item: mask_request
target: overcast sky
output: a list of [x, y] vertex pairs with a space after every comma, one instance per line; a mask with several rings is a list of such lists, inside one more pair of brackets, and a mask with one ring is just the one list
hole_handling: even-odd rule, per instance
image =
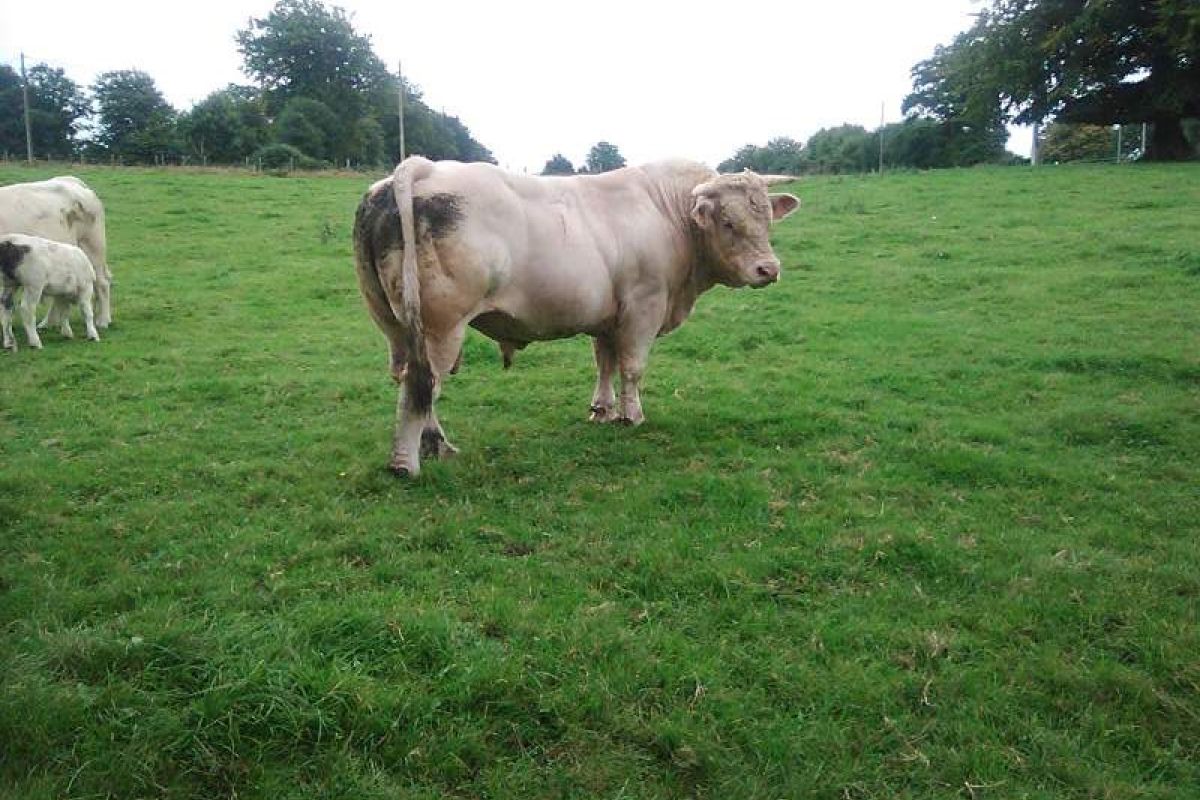
[[[631, 164], [675, 155], [717, 164], [743, 145], [785, 135], [802, 141], [819, 129], [847, 122], [875, 128], [882, 109], [888, 122], [900, 119], [900, 103], [910, 88], [909, 68], [969, 25], [979, 0], [810, 0], [700, 3], [671, 0], [607, 0], [603, 2], [429, 2], [344, 0], [357, 31], [371, 37], [376, 52], [394, 72], [398, 59], [433, 108], [458, 116], [505, 167], [537, 171], [557, 151], [580, 165], [591, 145], [602, 139], [616, 144]], [[181, 110], [230, 82], [247, 83], [233, 37], [253, 16], [264, 17], [275, 0], [208, 0], [195, 4], [117, 0], [48, 3], [0, 0], [0, 59], [16, 67], [21, 50], [29, 63], [44, 62], [63, 69], [74, 81], [89, 85], [101, 71], [136, 68], [151, 74], [169, 101]], [[1016, 135], [1009, 147], [1027, 153], [1027, 135]]]

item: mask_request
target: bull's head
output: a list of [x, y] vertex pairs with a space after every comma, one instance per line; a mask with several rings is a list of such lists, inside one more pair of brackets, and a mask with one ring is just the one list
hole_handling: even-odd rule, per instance
[[735, 287], [747, 285], [758, 288], [779, 280], [780, 263], [769, 244], [769, 225], [786, 217], [800, 207], [800, 200], [791, 194], [767, 194], [768, 181], [748, 170], [740, 174], [721, 175], [696, 187], [692, 192], [693, 204], [691, 215], [700, 232], [715, 270], [714, 278], [720, 283]]

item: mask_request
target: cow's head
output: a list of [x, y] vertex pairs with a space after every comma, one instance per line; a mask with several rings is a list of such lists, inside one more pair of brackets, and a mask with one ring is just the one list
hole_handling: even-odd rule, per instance
[[716, 273], [713, 277], [720, 283], [735, 287], [743, 286], [762, 287], [779, 280], [780, 262], [773, 252], [769, 240], [769, 225], [791, 214], [800, 206], [800, 200], [791, 194], [767, 194], [767, 181], [749, 170], [740, 174], [721, 175], [696, 187], [692, 193], [693, 204], [691, 216], [701, 235]]

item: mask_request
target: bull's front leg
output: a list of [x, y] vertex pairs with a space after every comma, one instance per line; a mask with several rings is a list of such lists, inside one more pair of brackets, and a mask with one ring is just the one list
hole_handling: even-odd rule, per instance
[[616, 398], [613, 383], [617, 362], [616, 350], [611, 339], [604, 336], [598, 336], [593, 340], [595, 361], [597, 366], [597, 379], [591, 403], [589, 420], [593, 422], [610, 422], [616, 419]]
[[619, 422], [630, 425], [641, 425], [645, 418], [640, 401], [640, 381], [645, 369], [650, 349], [662, 325], [666, 303], [666, 294], [664, 292], [645, 298], [640, 302], [627, 304], [627, 308], [631, 309], [625, 317], [619, 320], [616, 341], [616, 352], [621, 381]]

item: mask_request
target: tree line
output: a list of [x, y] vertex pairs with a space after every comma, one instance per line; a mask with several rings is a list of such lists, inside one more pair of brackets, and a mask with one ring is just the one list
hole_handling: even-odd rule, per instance
[[[1041, 125], [1038, 148], [1045, 160], [1101, 159], [1110, 156], [1173, 160], [1197, 157], [1200, 147], [1200, 4], [1193, 0], [989, 0], [971, 27], [912, 68], [913, 89], [903, 102], [904, 120], [873, 130], [850, 124], [821, 130], [804, 143], [785, 137], [741, 148], [718, 168], [792, 174], [870, 171], [882, 167], [933, 168], [1020, 161], [1005, 149], [1008, 123]], [[369, 37], [356, 32], [344, 11], [315, 0], [279, 0], [266, 17], [251, 20], [236, 36], [244, 71], [254, 84], [226, 86], [182, 112], [171, 107], [148, 74], [134, 69], [104, 73], [86, 91], [58, 69], [37, 63], [27, 73], [33, 146], [38, 156], [131, 162], [239, 163], [252, 159], [265, 166], [376, 165], [395, 163], [399, 154], [398, 114], [401, 77], [389, 72], [373, 51]], [[459, 118], [430, 109], [417, 87], [405, 82], [406, 151], [431, 157], [496, 162]], [[11, 67], [0, 65], [0, 150], [15, 155], [25, 150], [21, 80]], [[598, 142], [578, 169], [561, 153], [548, 160], [542, 174], [608, 171], [626, 163], [614, 144]], [[1132, 126], [1120, 132], [1121, 152], [1116, 153], [1113, 125]], [[1149, 136], [1143, 152], [1140, 131], [1144, 123]]]
[[[371, 166], [396, 163], [400, 150], [398, 124], [401, 77], [388, 71], [371, 47], [370, 37], [357, 33], [343, 9], [326, 7], [320, 0], [280, 0], [264, 18], [253, 18], [236, 36], [244, 72], [254, 83], [216, 90], [184, 112], [173, 109], [148, 73], [134, 69], [102, 73], [86, 90], [58, 69], [36, 63], [27, 73], [33, 150], [39, 157], [74, 158], [132, 164], [164, 163], [233, 164], [251, 161], [268, 167], [340, 165]], [[406, 151], [438, 159], [496, 162], [490, 151], [477, 141], [460, 118], [430, 109], [418, 88], [405, 80], [404, 122]], [[25, 152], [21, 77], [10, 67], [0, 64], [0, 149], [13, 155]]]
[[[803, 144], [787, 138], [774, 139], [765, 146], [747, 145], [720, 166], [721, 171], [748, 168], [758, 171], [798, 174], [813, 172], [861, 172], [879, 168], [881, 140], [884, 167], [930, 168], [1019, 161], [1005, 150], [1008, 123], [1040, 125], [1037, 146], [1045, 161], [1092, 160], [1135, 157], [1153, 160], [1181, 160], [1200, 156], [1200, 4], [1192, 0], [993, 0], [977, 14], [975, 24], [912, 68], [913, 89], [903, 102], [904, 121], [870, 131], [853, 124], [822, 130]], [[1142, 124], [1146, 124], [1147, 147], [1141, 148]]]

